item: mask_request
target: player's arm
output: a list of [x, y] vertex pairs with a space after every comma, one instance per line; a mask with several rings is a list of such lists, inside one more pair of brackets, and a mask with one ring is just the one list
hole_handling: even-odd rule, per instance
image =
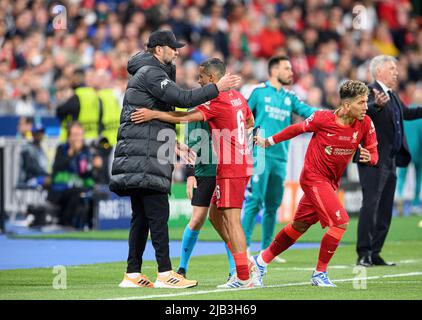
[[252, 113], [251, 112], [249, 118], [246, 119], [246, 129], [248, 129], [253, 128], [254, 124], [254, 117]]
[[188, 112], [178, 111], [166, 112], [148, 109], [144, 108], [140, 108], [135, 111], [131, 114], [131, 121], [138, 124], [153, 120], [159, 120], [165, 122], [171, 123], [192, 122], [203, 121], [204, 119], [202, 113], [196, 110]]
[[359, 162], [365, 164], [375, 166], [378, 162], [378, 150], [377, 146], [378, 144], [377, 135], [374, 124], [369, 116], [365, 116], [364, 122], [365, 126], [365, 131], [362, 138], [364, 147], [359, 144]]
[[188, 108], [193, 107], [211, 100], [218, 96], [219, 92], [226, 91], [239, 85], [241, 80], [239, 76], [228, 73], [221, 78], [217, 83], [211, 83], [199, 88], [188, 90], [183, 89], [174, 82], [170, 80], [163, 70], [157, 67], [151, 67], [147, 72], [145, 78], [147, 82], [146, 87], [152, 94], [155, 97], [166, 103], [166, 104], [182, 108]]
[[294, 124], [287, 127], [283, 130], [276, 134], [265, 139], [259, 136], [254, 137], [255, 144], [256, 144], [261, 147], [266, 148], [270, 146], [281, 142], [287, 140], [294, 138], [296, 136], [301, 134], [305, 132], [304, 126], [304, 122], [299, 122], [301, 123]]
[[326, 111], [316, 111], [309, 117], [304, 121], [289, 126], [280, 132], [266, 139], [257, 136], [254, 140], [257, 145], [265, 148], [270, 146], [292, 138], [305, 132], [317, 132], [324, 123]]
[[307, 118], [312, 115], [315, 111], [321, 110], [322, 109], [315, 108], [307, 104], [296, 96], [295, 94], [292, 94], [293, 106], [293, 112], [302, 117]]
[[367, 115], [365, 118], [366, 129], [363, 138], [363, 142], [364, 148], [359, 144], [360, 153], [359, 162], [362, 163], [372, 165], [376, 165], [378, 161], [378, 152], [377, 147], [378, 143], [375, 128], [371, 119]]

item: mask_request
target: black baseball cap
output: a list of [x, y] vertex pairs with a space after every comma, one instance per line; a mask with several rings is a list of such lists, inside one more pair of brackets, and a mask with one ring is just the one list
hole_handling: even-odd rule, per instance
[[159, 30], [152, 33], [151, 34], [148, 41], [147, 46], [148, 48], [152, 48], [156, 46], [168, 46], [172, 48], [180, 48], [186, 45], [177, 41], [175, 36], [173, 32], [169, 30]]

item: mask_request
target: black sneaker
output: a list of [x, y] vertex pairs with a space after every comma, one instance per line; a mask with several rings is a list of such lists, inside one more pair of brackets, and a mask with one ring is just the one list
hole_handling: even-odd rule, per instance
[[382, 258], [379, 256], [374, 256], [376, 257], [372, 257], [372, 261], [374, 266], [394, 266], [397, 265], [393, 262], [387, 262]]
[[360, 256], [357, 261], [356, 265], [365, 267], [369, 267], [373, 266], [373, 264], [372, 260], [370, 256]]

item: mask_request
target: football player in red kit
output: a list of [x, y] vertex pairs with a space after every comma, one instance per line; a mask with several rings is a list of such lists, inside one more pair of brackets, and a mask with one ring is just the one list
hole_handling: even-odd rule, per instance
[[304, 194], [300, 201], [292, 223], [285, 226], [275, 237], [272, 243], [257, 256], [251, 257], [252, 262], [256, 265], [257, 275], [262, 286], [262, 278], [266, 271], [266, 267], [273, 259], [295, 243], [300, 236], [312, 225], [319, 221], [323, 228], [329, 227], [322, 239], [317, 265], [311, 279], [311, 285], [331, 287], [335, 287], [328, 277], [327, 266], [335, 251], [347, 227], [349, 219], [347, 214], [340, 202], [336, 193], [343, 173], [358, 148], [360, 153], [359, 162], [374, 165], [378, 162], [377, 141], [375, 128], [370, 118], [366, 115], [369, 90], [363, 82], [350, 80], [342, 85], [340, 89], [340, 106], [334, 111], [317, 111], [303, 122], [292, 125], [265, 140], [258, 136], [254, 138], [257, 145], [265, 148], [285, 140], [290, 139], [304, 132], [314, 132], [308, 147], [303, 168], [300, 179], [300, 184]]
[[[253, 127], [254, 119], [251, 111], [244, 97], [238, 92], [234, 90], [220, 92], [217, 98], [197, 107], [189, 112], [162, 112], [146, 109], [138, 109], [132, 113], [132, 120], [136, 123], [158, 120], [173, 123], [201, 121], [207, 121], [209, 125], [213, 146], [218, 158], [216, 182], [216, 186], [211, 203], [209, 217], [211, 222], [232, 252], [235, 261], [237, 277], [226, 283], [225, 288], [240, 288], [253, 286], [253, 280], [250, 276], [249, 263], [247, 255], [246, 241], [240, 219], [245, 190], [252, 173], [252, 163], [251, 152], [248, 147], [247, 130]], [[199, 83], [203, 85], [210, 82], [215, 82], [225, 74], [225, 65], [220, 59], [212, 58], [202, 63], [199, 67]]]

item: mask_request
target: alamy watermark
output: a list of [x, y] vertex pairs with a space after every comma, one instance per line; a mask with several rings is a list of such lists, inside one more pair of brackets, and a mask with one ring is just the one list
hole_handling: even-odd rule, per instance
[[367, 8], [364, 6], [359, 4], [353, 7], [353, 12], [352, 10], [353, 15], [352, 28], [356, 30], [360, 30], [364, 31], [368, 29], [369, 24], [369, 20]]
[[367, 270], [365, 267], [361, 266], [355, 266], [353, 269], [353, 274], [357, 274], [356, 275], [353, 280], [353, 288], [357, 290], [363, 290], [367, 289]]
[[67, 271], [65, 266], [61, 265], [56, 265], [58, 266], [54, 266], [53, 269], [52, 273], [57, 275], [53, 278], [52, 287], [57, 290], [64, 289], [64, 290], [67, 289]]
[[53, 5], [51, 11], [53, 15], [55, 15], [52, 22], [52, 27], [53, 25], [54, 30], [66, 30], [67, 28], [67, 11], [65, 6], [61, 5]]

